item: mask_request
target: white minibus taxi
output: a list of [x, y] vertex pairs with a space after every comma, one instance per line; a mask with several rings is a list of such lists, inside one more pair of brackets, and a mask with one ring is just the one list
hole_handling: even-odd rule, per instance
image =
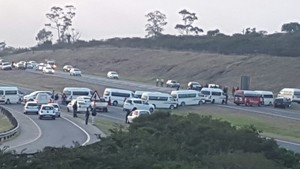
[[65, 87], [63, 90], [63, 92], [66, 96], [66, 102], [67, 104], [72, 101], [71, 100], [75, 99], [80, 96], [86, 96], [91, 97], [93, 92], [92, 91], [92, 90], [88, 88], [78, 87]]
[[296, 102], [300, 104], [300, 89], [296, 88], [284, 88], [279, 92], [278, 97], [282, 97], [290, 99], [292, 102]]
[[170, 94], [158, 92], [144, 92], [142, 95], [141, 99], [146, 102], [153, 105], [156, 109], [163, 108], [167, 108], [172, 109], [177, 108], [178, 103]]
[[177, 100], [178, 104], [178, 105], [182, 106], [189, 105], [199, 105], [205, 101], [205, 99], [202, 94], [198, 91], [194, 90], [176, 90], [171, 92], [171, 96]]
[[134, 95], [133, 91], [121, 89], [111, 88], [107, 88], [104, 90], [103, 97], [104, 97], [106, 101], [110, 102], [113, 106], [121, 105], [121, 106], [123, 105], [125, 100], [128, 98], [133, 97]]
[[19, 103], [17, 104], [21, 103], [21, 93], [20, 95], [19, 91], [17, 87], [0, 87], [0, 103], [10, 104], [15, 103]]
[[135, 91], [134, 93], [134, 97], [137, 98], [141, 98], [142, 94], [145, 92], [152, 92], [150, 91]]
[[272, 91], [264, 91], [256, 90], [255, 92], [259, 93], [263, 99], [263, 105], [273, 105], [274, 103], [274, 95]]
[[202, 88], [200, 92], [202, 93], [200, 94], [203, 94], [205, 98], [205, 102], [209, 102], [214, 104], [215, 103], [219, 103], [224, 104], [225, 102], [226, 97], [223, 91], [224, 90], [222, 90], [218, 88]]

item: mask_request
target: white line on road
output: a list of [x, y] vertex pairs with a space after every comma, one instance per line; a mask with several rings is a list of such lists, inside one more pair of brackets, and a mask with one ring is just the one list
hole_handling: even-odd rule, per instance
[[86, 141], [82, 144], [82, 146], [86, 145], [90, 140], [90, 136], [88, 132], [86, 131], [81, 127], [74, 122], [64, 117], [60, 117], [62, 118], [69, 122], [81, 130], [85, 133], [87, 137]]

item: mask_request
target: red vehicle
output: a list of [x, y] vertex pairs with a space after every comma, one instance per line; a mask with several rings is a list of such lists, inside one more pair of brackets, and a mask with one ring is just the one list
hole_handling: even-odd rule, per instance
[[245, 104], [247, 106], [251, 106], [255, 105], [259, 106], [263, 104], [263, 99], [260, 94], [254, 91], [246, 90], [236, 90], [234, 94], [234, 102], [236, 105]]

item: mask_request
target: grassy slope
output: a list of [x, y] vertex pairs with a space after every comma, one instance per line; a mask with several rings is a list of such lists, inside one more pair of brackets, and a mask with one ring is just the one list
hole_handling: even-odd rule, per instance
[[230, 87], [239, 85], [241, 76], [246, 75], [251, 76], [251, 89], [271, 90], [277, 93], [282, 87], [300, 87], [300, 78], [292, 78], [297, 76], [297, 71], [300, 67], [300, 59], [291, 57], [251, 56], [222, 55], [218, 54], [213, 54], [178, 51], [156, 50], [143, 49], [98, 47], [100, 48], [84, 48], [76, 50], [65, 50], [30, 52], [6, 57], [8, 61], [35, 60], [41, 62], [47, 59], [55, 59], [60, 67], [66, 64], [70, 64], [82, 69], [83, 73], [88, 73], [100, 75], [105, 75], [110, 70], [115, 70], [119, 72], [121, 78], [142, 81], [148, 83], [154, 83], [155, 78], [174, 79], [179, 80], [183, 85], [189, 81], [194, 80], [203, 83], [216, 83]]
[[7, 117], [2, 114], [0, 114], [0, 132], [9, 131], [7, 130], [11, 129], [12, 125], [11, 124], [7, 118]]

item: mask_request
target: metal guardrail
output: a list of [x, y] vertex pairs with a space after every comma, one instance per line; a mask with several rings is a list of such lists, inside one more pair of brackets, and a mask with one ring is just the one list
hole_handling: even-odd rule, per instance
[[20, 127], [18, 122], [14, 116], [7, 110], [4, 108], [0, 106], [0, 113], [1, 113], [6, 116], [7, 116], [7, 117], [13, 126], [9, 131], [3, 132], [0, 133], [0, 142], [2, 142], [8, 140], [17, 135], [20, 131]]

